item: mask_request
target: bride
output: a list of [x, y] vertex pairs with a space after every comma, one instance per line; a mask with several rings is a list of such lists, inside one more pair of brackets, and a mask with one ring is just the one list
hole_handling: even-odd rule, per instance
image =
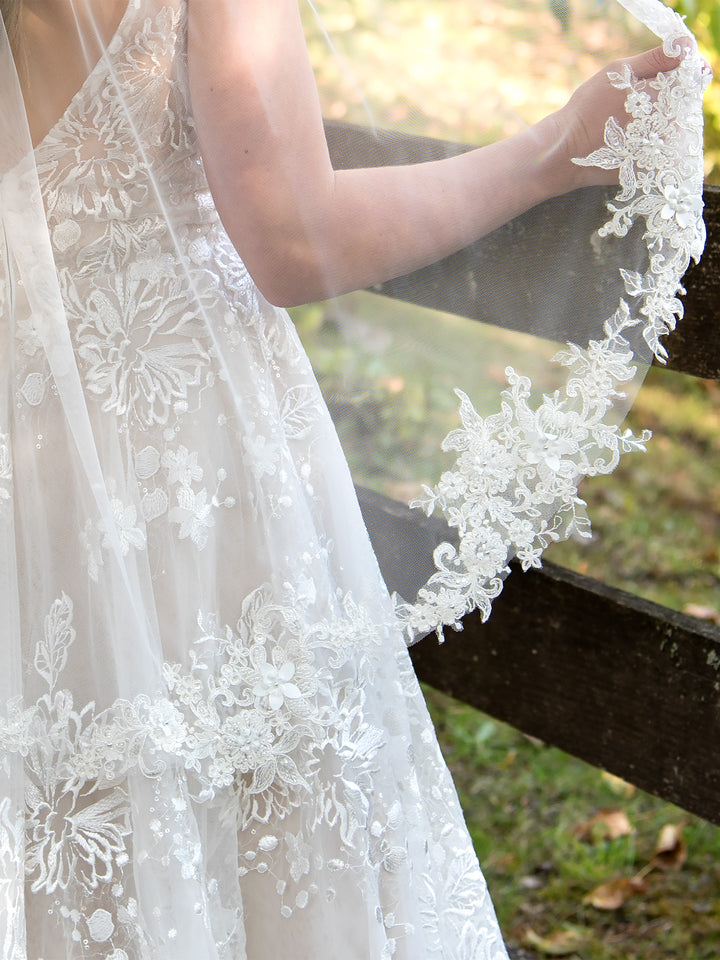
[[[270, 957], [356, 960], [501, 960], [506, 954], [487, 892], [407, 654], [402, 620], [380, 577], [341, 450], [313, 375], [284, 309], [407, 273], [458, 250], [538, 202], [583, 186], [617, 182], [619, 163], [573, 163], [603, 147], [608, 117], [628, 124], [632, 96], [650, 116], [657, 95], [643, 82], [700, 74], [690, 39], [613, 64], [611, 71], [634, 77], [630, 94], [602, 72], [580, 87], [563, 109], [507, 140], [445, 160], [411, 166], [332, 171], [296, 0], [0, 0], [7, 37], [0, 46], [0, 194], [4, 240], [0, 279], [3, 361], [0, 418], [0, 574], [3, 674], [0, 684], [0, 943], [11, 960], [265, 960]], [[683, 34], [653, 0], [632, 5]]]

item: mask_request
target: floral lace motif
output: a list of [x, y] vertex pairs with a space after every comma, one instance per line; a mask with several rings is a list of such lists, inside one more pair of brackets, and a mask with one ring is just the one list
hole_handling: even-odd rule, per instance
[[[107, 943], [113, 960], [138, 947], [140, 930], [129, 868], [139, 836], [127, 778], [136, 773], [159, 787], [148, 829], [184, 880], [212, 887], [189, 818], [194, 805], [218, 805], [242, 840], [238, 876], [273, 874], [283, 917], [305, 908], [320, 891], [328, 898], [344, 873], [362, 886], [367, 873], [403, 877], [408, 865], [407, 834], [415, 803], [411, 788], [404, 804], [384, 801], [378, 789], [378, 757], [395, 735], [368, 722], [367, 700], [387, 657], [387, 629], [370, 621], [366, 610], [346, 595], [334, 618], [318, 618], [311, 604], [292, 593], [277, 603], [266, 586], [247, 597], [237, 625], [220, 625], [214, 616], [201, 615], [190, 670], [174, 662], [163, 665], [166, 693], [118, 700], [99, 712], [93, 703], [77, 708], [70, 690], [60, 687], [76, 641], [72, 601], [65, 593], [53, 603], [35, 648], [34, 667], [48, 691], [30, 708], [14, 702], [0, 722], [0, 745], [5, 756], [26, 758], [26, 876], [33, 894], [64, 895], [60, 914], [88, 944]], [[445, 886], [459, 893], [448, 905], [444, 923], [464, 926], [468, 950], [456, 955], [471, 960], [485, 955], [493, 941], [485, 928], [468, 927], [468, 920], [487, 893], [465, 831], [439, 814], [447, 848], [452, 843], [455, 855], [447, 866], [437, 862], [435, 870], [451, 869]], [[183, 781], [172, 801], [174, 827], [169, 840], [160, 787], [169, 777]], [[437, 803], [447, 813], [449, 778], [438, 755], [425, 759], [436, 765]], [[406, 929], [399, 916], [383, 916], [389, 947]], [[2, 822], [0, 852], [17, 848], [17, 838], [9, 823]], [[413, 687], [412, 671], [400, 643], [404, 687]], [[328, 853], [324, 858], [311, 839], [316, 830], [325, 833]], [[428, 878], [425, 896], [435, 899], [442, 887]], [[78, 908], [66, 905], [71, 894]]]
[[[569, 370], [566, 387], [531, 406], [531, 382], [509, 367], [500, 413], [482, 419], [459, 390], [461, 428], [446, 436], [442, 449], [459, 453], [454, 467], [444, 473], [435, 488], [425, 487], [425, 497], [412, 503], [430, 515], [438, 508], [458, 535], [459, 544], [441, 543], [434, 555], [436, 570], [414, 604], [396, 604], [410, 640], [436, 629], [440, 640], [444, 624], [460, 629], [462, 616], [476, 608], [486, 620], [509, 572], [508, 561], [517, 556], [524, 570], [541, 565], [541, 554], [548, 544], [575, 534], [588, 538], [591, 530], [577, 489], [581, 478], [613, 472], [622, 453], [642, 449], [651, 436], [647, 430], [637, 437], [608, 420], [614, 399], [622, 397], [621, 386], [632, 379], [637, 369], [630, 343], [639, 329], [650, 350], [661, 363], [667, 354], [659, 338], [675, 328], [676, 318], [682, 316], [680, 281], [692, 259], [699, 260], [706, 239], [702, 215], [702, 118], [699, 107], [689, 114], [694, 92], [710, 82], [700, 56], [687, 53], [676, 71], [652, 80], [638, 80], [627, 65], [622, 74], [610, 73], [612, 85], [626, 92], [626, 110], [632, 118], [624, 131], [612, 117], [605, 125], [605, 146], [575, 163], [619, 170], [620, 191], [608, 208], [611, 217], [599, 232], [600, 237], [623, 237], [638, 220], [643, 221], [650, 268], [644, 273], [620, 270], [627, 296], [604, 324], [605, 338], [582, 348], [572, 343], [553, 358]], [[673, 14], [674, 34], [684, 36], [682, 22]], [[671, 39], [665, 45], [672, 50], [677, 41]]]

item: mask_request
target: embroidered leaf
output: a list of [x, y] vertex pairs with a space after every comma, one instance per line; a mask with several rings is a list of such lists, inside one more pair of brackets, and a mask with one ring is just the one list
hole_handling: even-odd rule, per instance
[[68, 650], [75, 638], [75, 631], [72, 626], [73, 606], [71, 599], [63, 592], [60, 599], [54, 601], [44, 623], [44, 639], [37, 642], [34, 665], [37, 671], [47, 682], [51, 692], [54, 688], [57, 680], [67, 661]]
[[255, 769], [249, 791], [252, 794], [261, 793], [269, 788], [275, 777], [276, 767], [274, 761], [268, 761]]
[[321, 410], [316, 391], [310, 385], [302, 384], [291, 388], [284, 393], [280, 405], [280, 416], [285, 435], [291, 439], [300, 439], [306, 436], [313, 424], [318, 418]]
[[610, 117], [607, 122], [605, 128], [605, 142], [613, 151], [617, 152], [624, 151], [626, 143], [626, 137], [625, 132], [614, 117]]

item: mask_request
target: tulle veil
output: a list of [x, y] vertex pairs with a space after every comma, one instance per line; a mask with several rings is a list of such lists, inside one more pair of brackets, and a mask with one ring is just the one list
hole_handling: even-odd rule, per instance
[[[666, 360], [662, 339], [682, 316], [680, 281], [688, 263], [698, 258], [703, 248], [700, 100], [688, 91], [703, 89], [708, 80], [682, 19], [662, 3], [604, 4], [604, 12], [619, 18], [622, 42], [648, 45], [660, 37], [667, 50], [688, 50], [687, 98], [679, 93], [679, 74], [662, 90], [617, 73], [612, 81], [626, 92], [630, 124], [608, 123], [605, 145], [579, 163], [619, 170], [620, 189], [579, 191], [564, 199], [562, 234], [556, 221], [525, 222], [486, 238], [479, 260], [455, 258], [442, 267], [383, 285], [381, 291], [416, 304], [439, 299], [449, 314], [480, 317], [480, 323], [364, 295], [326, 307], [324, 324], [314, 315], [299, 323], [358, 485], [407, 503], [436, 520], [434, 570], [428, 565], [427, 542], [396, 559], [385, 546], [382, 520], [370, 515], [389, 586], [403, 596], [399, 608], [409, 639], [460, 621], [473, 608], [488, 616], [514, 557], [525, 571], [539, 565], [546, 546], [569, 537], [589, 538], [591, 518], [578, 487], [584, 477], [613, 472], [622, 454], [643, 449], [650, 433], [635, 435], [621, 425], [650, 364]], [[373, 103], [363, 102], [351, 119], [373, 126], [389, 119], [394, 132], [375, 131], [391, 143], [395, 131], [452, 136], [452, 121], [442, 127], [434, 115], [417, 120], [405, 88], [399, 122], [392, 109], [378, 122]], [[539, 67], [538, 76], [526, 81], [523, 107], [505, 103], [492, 82], [481, 92], [505, 118], [506, 130], [515, 131], [538, 109], [531, 93], [544, 85], [559, 87], [561, 98], [570, 92]], [[571, 15], [598, 15], [585, 4], [554, 5], [566, 29]], [[365, 142], [355, 141], [339, 154], [341, 164], [360, 164]], [[413, 144], [377, 150], [394, 157], [412, 157]], [[423, 293], [453, 283], [457, 300]], [[531, 36], [525, 20], [514, 27], [520, 47]], [[448, 43], [441, 16], [437, 18], [438, 50]], [[342, 142], [343, 132], [334, 123], [328, 133]], [[351, 77], [347, 99], [362, 85]], [[435, 156], [455, 147], [439, 141]], [[339, 106], [331, 95], [326, 99], [330, 112]], [[654, 155], [656, 138], [663, 141], [662, 154]], [[432, 19], [431, 4], [418, 13]], [[513, 21], [509, 14], [498, 31]]]
[[[82, 801], [71, 824], [80, 854], [30, 866], [28, 883], [42, 886], [67, 928], [77, 929], [77, 957], [199, 958], [241, 956], [237, 917], [196, 872], [200, 856], [220, 865], [222, 840], [207, 827], [220, 781], [200, 740], [230, 720], [203, 714], [191, 687], [211, 676], [213, 665], [203, 657], [211, 637], [218, 669], [226, 679], [251, 666], [220, 655], [232, 645], [225, 627], [194, 615], [192, 626], [205, 648], [178, 623], [163, 629], [146, 549], [151, 523], [166, 512], [181, 531], [180, 549], [205, 546], [211, 512], [218, 532], [236, 494], [224, 492], [226, 475], [219, 469], [203, 501], [186, 497], [199, 467], [178, 445], [161, 455], [151, 443], [134, 454], [134, 488], [125, 466], [128, 432], [101, 433], [92, 403], [110, 397], [165, 432], [213, 362], [216, 378], [240, 411], [267, 387], [261, 376], [250, 386], [239, 383], [233, 364], [243, 333], [208, 320], [200, 364], [174, 345], [174, 373], [164, 376], [158, 353], [144, 358], [162, 386], [133, 372], [132, 389], [112, 380], [99, 340], [78, 349], [67, 314], [68, 278], [58, 259], [85, 229], [80, 204], [50, 222], [45, 205], [53, 164], [31, 144], [20, 81], [4, 26], [0, 28], [0, 318], [3, 326], [0, 406], [0, 745], [0, 941], [3, 957], [27, 958], [27, 930], [38, 917], [26, 914], [26, 804], [47, 805], [37, 786], [62, 756], [55, 792]], [[245, 624], [264, 636], [297, 611], [294, 629], [323, 651], [323, 665], [346, 662], [314, 623], [333, 623], [348, 648], [359, 649], [391, 630], [408, 641], [459, 622], [473, 608], [488, 616], [513, 557], [526, 569], [539, 565], [546, 545], [590, 528], [578, 485], [584, 477], [613, 471], [621, 454], [643, 447], [648, 435], [633, 436], [622, 421], [649, 363], [665, 358], [662, 338], [682, 315], [681, 276], [702, 251], [702, 95], [708, 71], [684, 22], [658, 0], [619, 0], [618, 4], [682, 58], [677, 70], [655, 82], [639, 82], [627, 71], [612, 80], [627, 93], [628, 123], [609, 122], [604, 145], [582, 162], [619, 170], [620, 188], [578, 195], [571, 208], [577, 257], [586, 261], [595, 280], [576, 290], [569, 273], [560, 284], [533, 277], [522, 334], [513, 333], [516, 318], [495, 310], [492, 334], [484, 323], [462, 319], [463, 307], [414, 322], [383, 298], [338, 303], [299, 320], [356, 483], [438, 518], [438, 535], [429, 550], [394, 560], [419, 570], [383, 569], [390, 591], [368, 617], [362, 597], [379, 589], [367, 576], [369, 549], [361, 515], [334, 497], [347, 483], [339, 451], [312, 493], [306, 476], [285, 477], [279, 453], [255, 435], [242, 438], [256, 481], [275, 485], [262, 504], [274, 545], [249, 562], [238, 545], [223, 547], [215, 566], [255, 563], [283, 572], [305, 537], [304, 572], [281, 601], [253, 592], [237, 577]], [[149, 177], [140, 187], [130, 171], [123, 188], [130, 206], [142, 188], [153, 196], [179, 267], [172, 296], [182, 287], [185, 306], [170, 336], [197, 345], [214, 291], [202, 268], [204, 250], [186, 236], [185, 210], [172, 185], [187, 169], [155, 176], [150, 131], [167, 119], [138, 113], [117, 58], [119, 32], [101, 50], [111, 88]], [[133, 899], [115, 890], [116, 914], [103, 902], [82, 919], [61, 901], [73, 869], [93, 873], [97, 885], [131, 829], [135, 854]], [[294, 860], [266, 825], [253, 855], [268, 862], [267, 882], [291, 913], [312, 896], [291, 814], [283, 829], [295, 845]], [[248, 823], [263, 820], [258, 807], [275, 783], [274, 804], [307, 788], [304, 770], [278, 759], [250, 768]], [[276, 412], [294, 444], [313, 430], [315, 389], [300, 376]], [[255, 696], [306, 703], [300, 671], [269, 661], [256, 664]], [[186, 478], [184, 500], [169, 508], [150, 481], [160, 468]], [[307, 713], [277, 739], [287, 754], [329, 717]], [[156, 24], [156, 56], [169, 57], [177, 0]], [[289, 908], [272, 858], [281, 848], [297, 891]], [[163, 260], [146, 261], [139, 245], [135, 277], [162, 284]], [[344, 533], [329, 575], [326, 544], [312, 532], [324, 525]], [[247, 308], [266, 319], [277, 316], [240, 277]], [[141, 939], [136, 910], [143, 914], [142, 947], [111, 939], [120, 927]], [[354, 602], [337, 599], [338, 583], [355, 583]], [[90, 296], [89, 304], [108, 325], [108, 304]], [[92, 157], [78, 149], [77, 162], [88, 174]], [[463, 958], [487, 956], [468, 941]], [[195, 587], [175, 582], [176, 602]], [[138, 63], [149, 54], [139, 40], [132, 53]], [[325, 858], [344, 884], [343, 862]], [[129, 0], [127, 19], [149, 0]], [[373, 825], [378, 846], [390, 821]], [[321, 922], [332, 929], [332, 911], [325, 903]], [[111, 329], [112, 350], [127, 346]], [[216, 684], [214, 705], [230, 695]], [[99, 37], [86, 36], [88, 49], [98, 50]], [[72, 660], [82, 634], [83, 658]], [[283, 497], [296, 505], [288, 520]], [[35, 833], [31, 849], [47, 849]], [[485, 275], [490, 301], [495, 279]], [[346, 840], [358, 824], [344, 823]], [[169, 123], [167, 137], [183, 136]]]

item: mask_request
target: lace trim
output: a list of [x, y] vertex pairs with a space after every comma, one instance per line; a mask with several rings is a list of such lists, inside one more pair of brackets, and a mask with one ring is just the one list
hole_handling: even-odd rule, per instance
[[[577, 487], [581, 478], [613, 472], [622, 453], [644, 449], [650, 432], [636, 436], [607, 420], [615, 399], [623, 397], [621, 385], [631, 380], [636, 371], [627, 334], [639, 332], [660, 363], [668, 356], [659, 338], [674, 328], [684, 309], [677, 295], [684, 292], [680, 282], [691, 260], [698, 261], [705, 243], [705, 230], [702, 218], [702, 117], [697, 93], [709, 83], [708, 69], [696, 51], [687, 53], [676, 71], [653, 80], [638, 80], [627, 65], [622, 74], [608, 74], [614, 87], [627, 91], [626, 110], [632, 118], [624, 131], [612, 117], [606, 124], [604, 146], [575, 163], [619, 170], [620, 191], [607, 209], [611, 216], [599, 232], [600, 237], [624, 237], [636, 221], [643, 222], [650, 267], [644, 274], [621, 269], [626, 295], [604, 325], [605, 338], [582, 348], [571, 343], [553, 359], [569, 369], [565, 389], [544, 397], [535, 409], [530, 403], [531, 382], [508, 367], [506, 371], [508, 388], [502, 392], [500, 413], [484, 418], [478, 415], [467, 396], [459, 391], [461, 427], [445, 437], [442, 449], [458, 453], [456, 462], [424, 496], [410, 504], [430, 515], [437, 509], [458, 533], [458, 547], [443, 542], [433, 554], [437, 570], [412, 605], [396, 601], [396, 609], [410, 641], [435, 629], [441, 641], [444, 624], [460, 630], [462, 616], [477, 608], [485, 621], [509, 571], [508, 561], [516, 555], [524, 570], [541, 565], [541, 554], [548, 545], [574, 533], [588, 538], [590, 527]], [[677, 53], [679, 37], [688, 37], [680, 18], [673, 13], [662, 29], [674, 28], [665, 48]]]

